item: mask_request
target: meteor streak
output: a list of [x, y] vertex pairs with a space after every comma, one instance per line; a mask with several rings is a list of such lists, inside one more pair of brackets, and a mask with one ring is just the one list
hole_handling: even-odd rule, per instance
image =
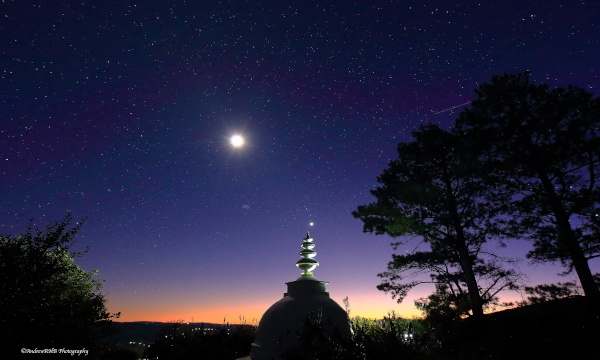
[[432, 114], [438, 114], [457, 108], [468, 104], [472, 101], [468, 101], [468, 102], [454, 106], [448, 108], [437, 112], [433, 112], [433, 110], [430, 110], [434, 113]]

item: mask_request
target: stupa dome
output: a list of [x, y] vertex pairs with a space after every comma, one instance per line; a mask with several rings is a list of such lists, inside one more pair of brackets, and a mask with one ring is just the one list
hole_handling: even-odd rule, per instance
[[308, 233], [302, 245], [303, 250], [299, 252], [302, 257], [296, 264], [303, 272], [297, 280], [286, 283], [287, 291], [282, 299], [273, 304], [264, 314], [259, 323], [254, 342], [251, 349], [251, 360], [280, 360], [286, 350], [300, 347], [300, 329], [307, 321], [318, 322], [324, 335], [331, 335], [337, 332], [341, 336], [349, 338], [352, 333], [350, 322], [346, 311], [330, 298], [326, 288], [327, 282], [318, 280], [314, 277], [312, 272], [319, 264], [314, 258], [315, 254], [313, 240]]

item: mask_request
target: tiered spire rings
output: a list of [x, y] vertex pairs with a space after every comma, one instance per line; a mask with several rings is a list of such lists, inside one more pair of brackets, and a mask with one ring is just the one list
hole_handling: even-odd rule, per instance
[[298, 262], [297, 260], [296, 266], [302, 270], [302, 274], [298, 280], [304, 280], [302, 279], [312, 280], [316, 280], [313, 276], [312, 271], [319, 265], [318, 261], [314, 259], [317, 253], [313, 249], [315, 246], [313, 240], [310, 236], [308, 231], [306, 237], [303, 241], [302, 246], [303, 249], [299, 253], [302, 258]]

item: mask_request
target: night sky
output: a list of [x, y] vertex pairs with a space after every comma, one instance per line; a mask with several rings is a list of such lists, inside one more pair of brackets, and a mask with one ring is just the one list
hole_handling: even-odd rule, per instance
[[[32, 217], [41, 228], [71, 212], [76, 220], [88, 217], [76, 246], [91, 250], [77, 261], [85, 270], [99, 269], [110, 312], [122, 312], [121, 320], [238, 322], [241, 316], [251, 323], [286, 292], [285, 282], [295, 280], [301, 273], [294, 265], [307, 230], [311, 232], [321, 266], [314, 271], [317, 278], [329, 282], [328, 291], [339, 304], [348, 295], [352, 316], [380, 317], [392, 310], [407, 316], [418, 315], [412, 300], [432, 293], [430, 287], [415, 288], [401, 306], [375, 287], [391, 256], [390, 237], [362, 234], [362, 222], [351, 217], [356, 207], [376, 200], [368, 191], [376, 186], [376, 178], [396, 156], [396, 143], [410, 140], [411, 131], [429, 122], [448, 128], [467, 103], [474, 99], [474, 88], [497, 74], [531, 71], [533, 81], [558, 86], [577, 85], [597, 95], [600, 91], [600, 4], [596, 1], [398, 1], [130, 1], [4, 0], [0, 4], [0, 234], [21, 234]], [[532, 266], [523, 258], [530, 244], [514, 240], [506, 251], [523, 259], [520, 268], [529, 275], [530, 284], [574, 279], [552, 277], [564, 269], [557, 266]], [[236, 133], [245, 137], [245, 145], [235, 149], [228, 140]], [[600, 271], [597, 259], [592, 271]]]

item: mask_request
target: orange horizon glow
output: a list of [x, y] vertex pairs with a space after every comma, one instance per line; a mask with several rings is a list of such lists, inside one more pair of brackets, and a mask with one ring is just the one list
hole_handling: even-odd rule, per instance
[[[121, 311], [122, 315], [113, 321], [120, 322], [178, 322], [189, 323], [240, 324], [257, 325], [266, 310], [281, 298], [273, 298], [272, 300], [252, 301], [246, 304], [234, 303], [230, 300], [223, 300], [202, 306], [192, 303], [183, 303], [175, 300], [161, 302], [160, 305], [154, 304], [143, 304], [129, 300], [125, 302], [109, 303], [109, 312]], [[393, 312], [396, 316], [407, 319], [422, 318], [423, 314], [414, 306], [414, 300], [428, 295], [424, 290], [408, 296], [401, 304], [397, 304], [390, 296], [383, 293], [361, 294], [356, 294], [349, 296], [350, 306], [350, 318], [360, 317], [370, 319], [381, 319], [389, 315]], [[515, 302], [523, 300], [518, 294], [506, 294], [500, 301], [511, 301]], [[331, 298], [344, 309], [343, 298], [335, 294], [330, 294]], [[491, 312], [502, 310], [499, 308]]]
[[[171, 322], [196, 323], [208, 323], [221, 324], [225, 323], [232, 324], [239, 324], [258, 325], [260, 319], [266, 310], [260, 312], [254, 311], [244, 315], [240, 312], [241, 315], [233, 315], [238, 312], [230, 310], [221, 309], [212, 311], [211, 310], [188, 312], [175, 311], [162, 313], [143, 312], [133, 313], [130, 316], [124, 315], [113, 321], [118, 322], [160, 322], [167, 323]], [[388, 312], [371, 312], [365, 313], [352, 311], [350, 318], [358, 317], [370, 319], [381, 319], [388, 315]], [[419, 318], [422, 314], [417, 311], [411, 312], [402, 313], [396, 312], [397, 316], [408, 319]]]
[[[176, 286], [168, 293], [151, 290], [138, 292], [118, 293], [108, 297], [107, 307], [110, 313], [122, 312], [120, 318], [114, 320], [120, 322], [159, 322], [208, 323], [221, 324], [225, 323], [258, 325], [263, 315], [272, 305], [283, 297], [284, 287], [266, 283], [248, 287], [242, 286], [214, 286], [208, 291], [200, 291], [196, 289], [179, 291]], [[381, 319], [393, 313], [399, 317], [407, 319], [422, 318], [423, 314], [414, 306], [415, 300], [428, 297], [434, 289], [430, 286], [422, 286], [411, 291], [402, 303], [398, 304], [390, 295], [376, 290], [364, 291], [364, 287], [344, 278], [340, 278], [332, 284], [328, 284], [329, 297], [341, 307], [345, 308], [343, 299], [348, 296], [349, 302], [350, 318], [360, 317], [370, 319]], [[519, 293], [505, 292], [500, 295], [502, 302], [516, 302], [524, 299]], [[498, 311], [504, 309], [498, 308], [491, 311]]]
[[[124, 303], [109, 303], [109, 312], [121, 311], [121, 316], [114, 321], [121, 322], [182, 322], [187, 323], [191, 322], [198, 323], [202, 322], [220, 324], [226, 323], [233, 324], [245, 323], [256, 326], [267, 309], [280, 298], [245, 304], [234, 304], [224, 301], [220, 304], [211, 304], [201, 307], [196, 304], [183, 304], [176, 301], [170, 304], [164, 302], [157, 306], [149, 304], [145, 305], [128, 301]], [[381, 319], [393, 312], [397, 316], [409, 319], [418, 318], [422, 316], [421, 312], [416, 309], [413, 304], [415, 299], [420, 296], [409, 297], [401, 304], [397, 304], [390, 296], [382, 293], [349, 296], [350, 306], [350, 318], [361, 317], [371, 319]], [[344, 308], [344, 304], [339, 296], [332, 295], [331, 298]]]

